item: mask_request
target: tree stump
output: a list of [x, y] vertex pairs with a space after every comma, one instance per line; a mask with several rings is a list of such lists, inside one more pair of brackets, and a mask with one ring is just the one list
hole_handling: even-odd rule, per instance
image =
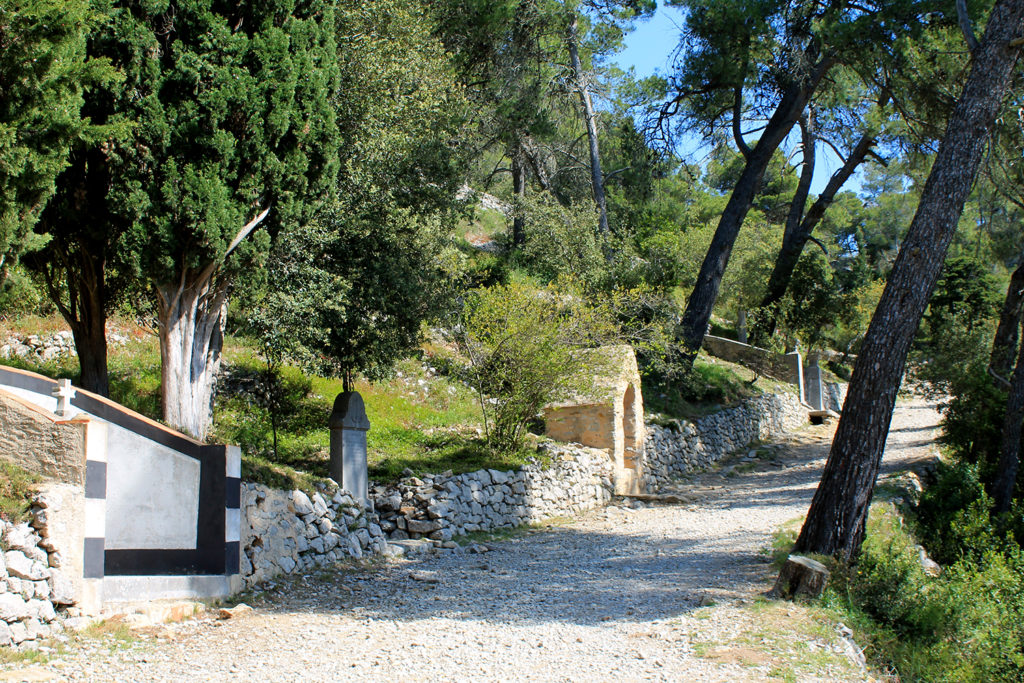
[[791, 599], [799, 597], [814, 598], [819, 596], [825, 587], [829, 576], [829, 571], [823, 564], [807, 557], [795, 555], [790, 555], [787, 559], [771, 592], [771, 596], [786, 599]]

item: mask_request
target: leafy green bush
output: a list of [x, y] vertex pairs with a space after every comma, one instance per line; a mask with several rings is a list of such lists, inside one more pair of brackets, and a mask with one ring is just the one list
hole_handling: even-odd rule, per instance
[[[902, 681], [1019, 681], [1024, 679], [1024, 557], [1016, 544], [1000, 541], [989, 533], [984, 497], [969, 506], [965, 514], [950, 523], [962, 537], [977, 533], [977, 553], [967, 554], [945, 567], [939, 577], [927, 576], [919, 560], [920, 549], [892, 506], [873, 505], [866, 538], [854, 568], [836, 567], [833, 582], [825, 596], [825, 602], [841, 609], [866, 637], [869, 654], [881, 664], [894, 668]], [[965, 470], [950, 470], [949, 478], [963, 478]], [[948, 491], [953, 484], [950, 480], [943, 489]], [[985, 541], [993, 547], [980, 548]]]
[[540, 290], [521, 282], [471, 291], [466, 300], [462, 332], [458, 342], [470, 362], [469, 379], [479, 395], [488, 442], [493, 449], [514, 451], [519, 449], [528, 423], [547, 403], [592, 389], [595, 357], [582, 351], [598, 345], [613, 330], [607, 312], [588, 305], [571, 286], [552, 285]]
[[513, 256], [514, 265], [522, 267], [545, 282], [551, 282], [562, 276], [571, 276], [587, 283], [592, 283], [599, 279], [605, 266], [596, 230], [597, 218], [593, 205], [588, 203], [567, 207], [562, 205], [550, 194], [543, 193], [516, 199], [514, 211], [524, 218], [524, 242]]
[[0, 315], [15, 317], [33, 313], [42, 315], [46, 315], [53, 311], [54, 307], [45, 293], [27, 274], [22, 266], [18, 265], [10, 269], [6, 278], [0, 286]]
[[942, 564], [955, 562], [965, 554], [976, 556], [991, 546], [992, 537], [987, 510], [987, 499], [975, 465], [960, 462], [952, 465], [941, 463], [934, 483], [925, 489], [915, 510], [916, 528], [919, 537], [934, 558]]

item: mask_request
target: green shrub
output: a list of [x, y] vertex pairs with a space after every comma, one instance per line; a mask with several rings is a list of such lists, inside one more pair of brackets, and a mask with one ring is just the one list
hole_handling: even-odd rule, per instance
[[55, 310], [44, 290], [33, 281], [22, 267], [18, 265], [10, 269], [5, 280], [0, 287], [0, 315], [11, 317], [17, 317], [30, 314], [48, 315]]
[[[873, 505], [866, 537], [855, 567], [837, 567], [824, 601], [843, 611], [867, 639], [868, 652], [880, 665], [892, 667], [903, 681], [1024, 681], [1024, 559], [1018, 546], [988, 533], [986, 500], [983, 496], [950, 520], [950, 528], [963, 539], [975, 534], [976, 553], [965, 554], [944, 569], [939, 577], [931, 577], [922, 570], [916, 541], [891, 506]], [[951, 471], [947, 478], [964, 477], [964, 471]], [[994, 546], [981, 551], [984, 542]], [[972, 487], [968, 474], [966, 488]], [[944, 491], [954, 485], [948, 481]]]
[[30, 496], [36, 483], [40, 481], [39, 477], [15, 465], [0, 461], [0, 517], [10, 522], [20, 522], [26, 520], [31, 507]]
[[561, 205], [551, 194], [541, 193], [516, 199], [514, 211], [524, 219], [524, 242], [513, 256], [513, 262], [546, 282], [551, 282], [562, 276], [571, 276], [587, 283], [597, 282], [604, 270], [605, 263], [596, 233], [597, 215], [593, 205], [588, 202], [568, 207]]
[[608, 312], [588, 306], [573, 288], [552, 285], [541, 290], [519, 282], [471, 291], [466, 300], [462, 332], [458, 342], [470, 362], [469, 379], [479, 396], [488, 442], [493, 449], [515, 451], [521, 447], [527, 424], [547, 404], [575, 393], [589, 391], [593, 385], [592, 374], [600, 374], [596, 357], [582, 351], [600, 344], [611, 332]]

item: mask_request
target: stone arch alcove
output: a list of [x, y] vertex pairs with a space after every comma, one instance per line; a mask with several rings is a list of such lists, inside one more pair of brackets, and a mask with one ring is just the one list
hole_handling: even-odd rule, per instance
[[594, 376], [592, 391], [565, 401], [547, 406], [544, 413], [547, 436], [558, 441], [573, 443], [604, 450], [612, 461], [615, 490], [618, 495], [629, 495], [643, 492], [643, 445], [645, 434], [641, 385], [635, 354], [631, 346], [610, 346], [588, 351]]

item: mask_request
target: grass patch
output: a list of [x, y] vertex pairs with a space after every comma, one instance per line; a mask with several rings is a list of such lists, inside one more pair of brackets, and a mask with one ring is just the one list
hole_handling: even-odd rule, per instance
[[789, 386], [772, 379], [757, 375], [746, 367], [702, 354], [698, 356], [690, 373], [672, 385], [671, 389], [659, 386], [650, 378], [644, 378], [643, 391], [645, 410], [655, 414], [655, 422], [665, 423], [675, 418], [698, 419], [722, 409], [736, 405], [751, 397], [781, 390], [793, 390]]
[[[54, 641], [42, 641], [37, 648], [21, 650], [10, 647], [0, 647], [0, 666], [19, 666], [48, 664], [52, 657], [65, 653], [65, 649], [63, 645]], [[42, 646], [47, 646], [48, 650], [41, 650]]]
[[0, 517], [15, 524], [30, 519], [29, 512], [31, 508], [30, 496], [34, 489], [34, 485], [41, 481], [41, 477], [26, 471], [15, 465], [5, 462], [0, 462]]
[[[363, 397], [371, 428], [367, 435], [369, 473], [371, 478], [388, 481], [400, 478], [407, 468], [417, 475], [451, 470], [455, 474], [486, 468], [508, 470], [522, 465], [537, 457], [535, 444], [517, 453], [494, 453], [484, 442], [479, 406], [473, 393], [464, 384], [441, 375], [426, 362], [414, 358], [400, 362], [392, 379], [377, 382], [357, 381], [356, 388]], [[214, 438], [243, 446], [243, 477], [272, 486], [306, 488], [328, 476], [330, 436], [327, 426], [335, 397], [344, 390], [340, 379], [304, 375], [297, 367], [284, 367], [281, 373], [286, 397], [279, 420], [277, 455], [272, 450], [272, 431], [269, 413], [258, 405], [252, 391], [239, 391], [216, 401]], [[264, 367], [251, 348], [236, 339], [224, 351], [233, 373], [255, 377]]]
[[[854, 631], [854, 640], [864, 649], [869, 661], [879, 669], [895, 673], [903, 681], [1021, 681], [1024, 677], [1024, 559], [1018, 551], [986, 553], [979, 557], [964, 558], [944, 568], [940, 576], [928, 576], [919, 560], [919, 547], [907, 524], [891, 503], [876, 502], [871, 506], [866, 536], [856, 563], [850, 566], [824, 558], [815, 558], [828, 564], [832, 575], [823, 596], [805, 609], [817, 610], [834, 621], [842, 621]], [[801, 519], [786, 524], [776, 535], [771, 552], [775, 566], [780, 567], [791, 550]]]
[[716, 610], [728, 610], [730, 623], [734, 628], [729, 637], [723, 639], [714, 635], [705, 635], [699, 623], [709, 618], [694, 612], [695, 629], [690, 634], [695, 655], [716, 662], [762, 670], [769, 680], [790, 681], [817, 680], [826, 675], [829, 680], [859, 680], [864, 676], [857, 666], [844, 655], [832, 615], [823, 609], [762, 598], [751, 604], [740, 607], [721, 607]]
[[782, 525], [775, 534], [772, 541], [771, 547], [765, 549], [765, 553], [771, 557], [771, 564], [776, 570], [780, 570], [791, 553], [804, 519], [798, 518], [789, 521]]

